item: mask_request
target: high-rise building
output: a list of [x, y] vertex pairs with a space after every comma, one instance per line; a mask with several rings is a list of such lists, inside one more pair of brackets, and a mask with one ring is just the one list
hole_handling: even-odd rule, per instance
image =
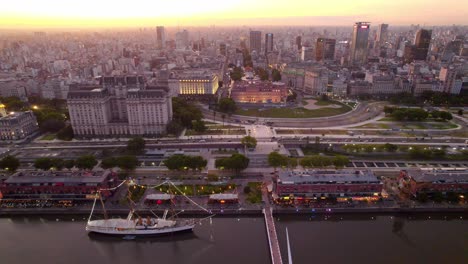
[[302, 50], [302, 38], [301, 36], [297, 36], [295, 40], [295, 41], [297, 48], [299, 51]]
[[189, 35], [188, 31], [184, 29], [183, 31], [179, 32], [176, 33], [176, 49], [186, 49], [189, 45]]
[[377, 32], [377, 36], [376, 41], [379, 42], [380, 45], [382, 45], [386, 42], [388, 41], [388, 29], [389, 25], [387, 24], [380, 24]]
[[366, 22], [356, 22], [353, 29], [352, 42], [350, 56], [350, 62], [353, 64], [358, 64], [365, 63], [367, 59], [368, 40], [370, 29], [370, 23]]
[[452, 88], [454, 86], [456, 78], [457, 73], [457, 69], [454, 67], [447, 67], [445, 66], [441, 68], [439, 76], [439, 80], [441, 81], [441, 91], [447, 93], [454, 93]]
[[157, 48], [160, 49], [164, 49], [166, 46], [166, 34], [164, 26], [158, 26], [156, 27], [157, 43]]
[[416, 34], [415, 41], [414, 40], [415, 50], [414, 59], [417, 60], [426, 60], [427, 58], [428, 53], [431, 40], [432, 32], [432, 30], [420, 29], [419, 29]]
[[327, 90], [328, 79], [328, 75], [325, 69], [319, 68], [315, 68], [313, 69], [307, 69], [305, 73], [304, 85], [303, 92], [309, 94], [317, 95], [326, 94]]
[[313, 47], [303, 46], [301, 50], [301, 60], [304, 61], [309, 61], [313, 59]]
[[113, 76], [109, 77], [101, 77], [101, 85], [76, 85], [71, 88], [68, 95], [67, 103], [70, 115], [70, 121], [75, 135], [79, 137], [97, 137], [144, 135], [160, 135], [165, 133], [167, 124], [172, 118], [172, 103], [169, 94], [169, 88], [166, 86], [147, 84], [142, 76]]
[[266, 54], [273, 51], [273, 33], [269, 33], [265, 34], [265, 54]]
[[250, 45], [249, 47], [251, 52], [255, 50], [257, 53], [261, 52], [261, 31], [250, 31], [249, 43]]
[[220, 54], [226, 56], [226, 43], [220, 43], [219, 46], [219, 50]]
[[316, 59], [317, 61], [328, 60], [334, 60], [335, 49], [336, 41], [335, 39], [319, 38], [318, 37], [316, 44]]

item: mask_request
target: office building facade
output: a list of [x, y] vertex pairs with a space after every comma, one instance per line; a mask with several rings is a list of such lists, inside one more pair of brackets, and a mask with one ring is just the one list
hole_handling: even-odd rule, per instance
[[356, 22], [353, 29], [351, 48], [350, 55], [350, 62], [353, 64], [362, 64], [367, 61], [368, 49], [368, 40], [370, 29], [370, 23], [366, 22]]
[[336, 39], [318, 38], [316, 44], [316, 60], [319, 61], [325, 60], [326, 61], [334, 60], [335, 51]]
[[255, 51], [258, 53], [262, 52], [261, 51], [261, 31], [250, 31], [249, 40], [249, 44], [250, 52]]

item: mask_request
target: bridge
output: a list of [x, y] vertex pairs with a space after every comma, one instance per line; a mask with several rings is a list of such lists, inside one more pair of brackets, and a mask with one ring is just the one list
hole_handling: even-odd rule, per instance
[[263, 211], [265, 222], [267, 234], [267, 238], [268, 238], [272, 264], [281, 264], [283, 263], [278, 239], [274, 220], [273, 216], [272, 209], [270, 205], [266, 188], [267, 187], [263, 187], [262, 190], [263, 202], [264, 200], [265, 204]]

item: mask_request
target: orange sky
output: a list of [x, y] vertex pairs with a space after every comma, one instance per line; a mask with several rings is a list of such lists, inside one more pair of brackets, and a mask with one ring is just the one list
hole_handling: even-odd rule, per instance
[[394, 25], [418, 24], [435, 25], [468, 24], [468, 1], [454, 0], [384, 0], [265, 0], [234, 0], [228, 1], [214, 0], [94, 0], [13, 0], [0, 3], [0, 28], [53, 28], [136, 27], [162, 25], [171, 26], [179, 25], [184, 26], [221, 25], [348, 25], [358, 20], [379, 23], [385, 22]]

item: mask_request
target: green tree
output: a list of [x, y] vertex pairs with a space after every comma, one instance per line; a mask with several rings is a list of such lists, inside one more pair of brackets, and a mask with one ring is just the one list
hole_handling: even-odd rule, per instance
[[221, 98], [218, 104], [218, 108], [220, 112], [227, 113], [233, 113], [236, 111], [237, 107], [235, 101], [231, 98]]
[[117, 161], [115, 157], [105, 157], [101, 162], [100, 166], [105, 169], [108, 169], [113, 168], [117, 166]]
[[229, 159], [228, 168], [234, 170], [238, 174], [243, 170], [247, 168], [250, 160], [245, 156], [241, 154], [237, 153], [234, 153]]
[[139, 161], [136, 156], [128, 155], [124, 156], [121, 156], [116, 158], [116, 165], [120, 168], [127, 171], [132, 170], [133, 170], [138, 166], [139, 162]]
[[387, 144], [384, 144], [384, 149], [389, 152], [393, 152], [397, 151], [398, 147], [397, 145], [389, 143], [385, 143]]
[[20, 165], [20, 160], [15, 157], [10, 155], [6, 155], [3, 159], [0, 160], [0, 168], [5, 169], [3, 170], [13, 171], [13, 172], [17, 170], [18, 169]]
[[67, 126], [61, 129], [57, 134], [57, 138], [61, 140], [64, 140], [69, 141], [73, 139], [74, 135], [73, 129], [72, 129], [71, 125], [67, 125]]
[[182, 132], [184, 128], [181, 124], [179, 120], [172, 120], [167, 124], [166, 129], [167, 133], [170, 134], [177, 136]]
[[275, 172], [278, 167], [287, 166], [288, 164], [288, 158], [286, 155], [282, 155], [275, 151], [273, 152], [271, 152], [268, 156], [268, 164], [272, 167], [274, 168]]
[[279, 70], [275, 69], [273, 69], [272, 72], [272, 78], [273, 82], [276, 82], [281, 81], [281, 74]]
[[45, 158], [37, 158], [34, 162], [34, 166], [36, 169], [49, 170], [53, 165], [52, 159], [44, 157]]
[[244, 73], [241, 67], [234, 67], [232, 71], [230, 73], [230, 78], [234, 81], [240, 81], [244, 75]]
[[457, 113], [459, 116], [463, 116], [464, 112], [463, 113], [463, 109], [459, 109], [457, 112]]
[[65, 160], [64, 162], [64, 166], [65, 168], [70, 169], [74, 167], [75, 165], [75, 161], [73, 160]]
[[184, 155], [182, 155], [176, 154], [178, 155], [173, 155], [166, 159], [164, 161], [165, 166], [170, 170], [180, 170], [184, 167], [185, 163], [185, 159]]
[[256, 138], [250, 136], [246, 136], [241, 139], [241, 144], [245, 146], [250, 149], [252, 149], [256, 147], [257, 143], [257, 142]]
[[296, 168], [298, 166], [298, 162], [297, 158], [290, 157], [289, 159], [288, 157], [288, 167], [292, 169]]
[[452, 114], [449, 112], [445, 111], [441, 111], [440, 114], [440, 118], [443, 120], [452, 120], [453, 118]]
[[82, 155], [84, 156], [80, 156], [76, 161], [76, 167], [77, 167], [81, 169], [91, 169], [95, 166], [96, 166], [98, 162], [95, 157], [96, 156], [90, 155]]
[[194, 120], [192, 126], [193, 129], [198, 132], [202, 132], [206, 131], [207, 128], [204, 121], [202, 120]]
[[258, 75], [261, 80], [264, 81], [268, 80], [269, 78], [269, 76], [268, 71], [263, 68], [259, 67], [258, 66], [255, 70], [256, 75]]
[[145, 140], [141, 137], [135, 137], [131, 139], [130, 139], [127, 144], [127, 150], [131, 153], [135, 154], [139, 154], [143, 152], [145, 148]]
[[346, 166], [349, 162], [349, 158], [345, 156], [339, 155], [338, 155], [334, 157], [332, 161], [334, 166], [337, 168], [342, 168]]

